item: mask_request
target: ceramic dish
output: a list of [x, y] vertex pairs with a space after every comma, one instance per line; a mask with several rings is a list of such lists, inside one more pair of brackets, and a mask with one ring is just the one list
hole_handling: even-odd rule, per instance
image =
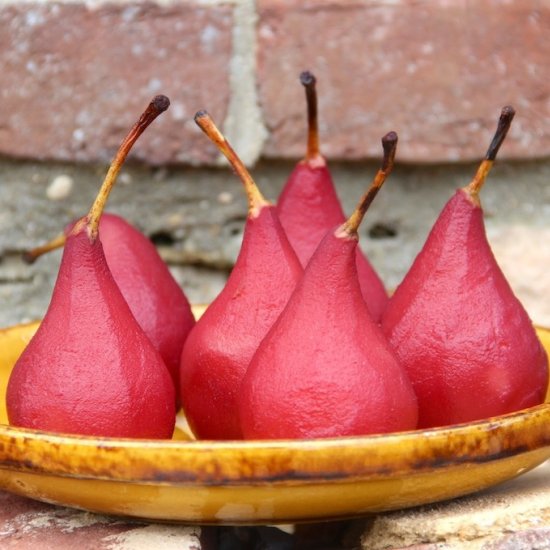
[[[359, 516], [367, 513], [408, 507], [455, 497], [486, 488], [523, 473], [550, 458], [550, 403], [512, 414], [467, 424], [435, 429], [374, 436], [317, 440], [228, 442], [131, 440], [69, 436], [9, 427], [6, 423], [4, 396], [7, 380], [14, 362], [36, 329], [36, 323], [0, 330], [0, 429], [0, 488], [39, 500], [104, 513], [145, 519], [210, 524], [292, 523]], [[550, 330], [538, 329], [548, 351], [550, 347]]]

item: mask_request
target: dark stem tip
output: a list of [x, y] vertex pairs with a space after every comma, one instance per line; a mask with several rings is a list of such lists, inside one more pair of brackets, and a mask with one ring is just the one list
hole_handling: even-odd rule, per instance
[[398, 136], [395, 131], [391, 131], [385, 135], [382, 139], [382, 143], [384, 155], [383, 159], [382, 170], [386, 170], [393, 162], [395, 156], [397, 145], [398, 140]]
[[164, 95], [158, 95], [153, 98], [153, 99], [151, 103], [158, 112], [161, 113], [167, 110], [170, 104], [170, 101], [168, 97]]
[[309, 71], [303, 71], [300, 75], [300, 81], [303, 86], [308, 87], [314, 86], [316, 83], [316, 79], [314, 75]]
[[382, 138], [382, 142], [384, 150], [394, 148], [398, 140], [398, 136], [396, 132], [394, 131], [390, 131]]
[[504, 106], [501, 112], [496, 131], [487, 152], [486, 159], [492, 161], [494, 161], [510, 127], [516, 111], [512, 106]]
[[208, 116], [208, 113], [205, 109], [197, 111], [194, 117], [195, 122], [196, 122], [200, 119], [204, 118]]
[[508, 105], [504, 107], [503, 108], [501, 112], [501, 119], [503, 119], [508, 120], [508, 124], [510, 123], [514, 116], [516, 112], [513, 106]]

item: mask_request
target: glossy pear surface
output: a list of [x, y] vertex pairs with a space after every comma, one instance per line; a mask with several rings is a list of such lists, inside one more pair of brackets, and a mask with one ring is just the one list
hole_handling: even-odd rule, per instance
[[444, 207], [425, 244], [405, 278], [390, 300], [382, 321], [382, 328], [410, 377], [419, 400], [419, 427], [423, 428], [469, 421], [507, 413], [543, 403], [548, 381], [547, 357], [527, 314], [515, 296], [496, 262], [486, 237], [482, 211], [463, 190], [459, 190]]
[[332, 230], [324, 238], [308, 265], [301, 280], [280, 317], [260, 345], [249, 366], [239, 392], [240, 419], [243, 432], [246, 439], [314, 438], [369, 434], [414, 429], [417, 421], [417, 402], [410, 383], [377, 325], [373, 321], [361, 296], [355, 262], [357, 239], [350, 237], [337, 237]]
[[[323, 158], [319, 157], [313, 161], [304, 160], [297, 164], [286, 183], [278, 200], [277, 211], [284, 229], [303, 266], [305, 267], [326, 233], [336, 225], [342, 224], [346, 218], [336, 192], [330, 172]], [[356, 264], [363, 296], [374, 319], [379, 321], [388, 299], [383, 283], [360, 248], [356, 249]]]
[[179, 365], [183, 345], [195, 321], [190, 305], [185, 295], [159, 254], [153, 243], [144, 235], [120, 216], [104, 212], [100, 221], [101, 240], [108, 265], [116, 282], [136, 319], [162, 357], [171, 374], [176, 389], [179, 385]]
[[235, 265], [224, 288], [196, 324], [185, 343], [181, 359], [181, 397], [186, 416], [195, 435], [202, 439], [238, 439], [242, 437], [239, 424], [236, 400], [241, 381], [250, 361], [260, 342], [280, 314], [303, 271], [301, 266], [280, 225], [273, 206], [263, 206], [257, 214], [249, 214], [245, 227], [241, 249]]
[[107, 265], [100, 239], [90, 239], [85, 227], [67, 238], [59, 272], [49, 307], [37, 332], [15, 365], [7, 388], [7, 407], [9, 420], [12, 425], [49, 431], [87, 435], [144, 438], [171, 438], [175, 420], [175, 398], [172, 380], [160, 356], [134, 318]]

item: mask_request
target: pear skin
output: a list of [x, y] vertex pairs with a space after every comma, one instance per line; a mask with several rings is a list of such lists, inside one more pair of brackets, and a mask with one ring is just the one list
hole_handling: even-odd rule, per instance
[[419, 428], [425, 428], [471, 421], [523, 409], [543, 402], [548, 381], [547, 357], [525, 310], [513, 293], [494, 257], [486, 237], [482, 211], [463, 190], [458, 190], [442, 210], [423, 247], [403, 281], [390, 300], [382, 321], [383, 330], [409, 375], [419, 400]]
[[67, 238], [58, 276], [49, 307], [39, 328], [13, 369], [7, 389], [7, 408], [10, 425], [49, 431], [95, 436], [149, 438], [170, 438], [175, 424], [175, 399], [173, 383], [161, 357], [137, 323], [110, 272], [99, 239], [91, 240], [84, 228]]
[[244, 377], [239, 393], [239, 412], [243, 434], [246, 439], [310, 438], [362, 435], [415, 429], [417, 420], [417, 403], [411, 384], [378, 326], [374, 322], [361, 296], [355, 262], [357, 239], [336, 236], [334, 228], [323, 240], [306, 268], [304, 275], [283, 312], [256, 352]]
[[195, 322], [191, 308], [186, 296], [162, 259], [153, 243], [143, 234], [121, 217], [113, 214], [104, 213], [100, 222], [101, 239], [109, 268], [115, 280], [137, 321], [160, 354], [169, 370], [173, 380], [175, 388], [179, 388], [179, 364], [184, 343]]
[[511, 289], [495, 259], [487, 239], [478, 194], [492, 166], [515, 113], [512, 107], [504, 107], [496, 131], [487, 153], [471, 183], [455, 193], [442, 210], [417, 258], [389, 302], [382, 320], [382, 328], [410, 377], [419, 400], [419, 428], [426, 428], [476, 420], [515, 411], [543, 403], [548, 382], [548, 360], [527, 313]]
[[281, 192], [277, 204], [277, 212], [287, 235], [301, 263], [305, 267], [320, 242], [330, 228], [342, 223], [346, 218], [336, 193], [331, 174], [324, 160], [320, 157], [315, 163], [305, 160], [300, 161], [291, 173]]
[[[119, 215], [104, 212], [100, 218], [101, 240], [108, 265], [121, 291], [137, 321], [161, 355], [173, 378], [175, 387], [179, 387], [179, 363], [184, 342], [195, 322], [189, 301], [151, 241], [136, 228]], [[32, 263], [43, 254], [65, 245], [66, 239], [75, 225], [75, 221], [67, 225], [63, 233], [46, 244], [26, 252], [23, 257], [28, 263]]]
[[264, 336], [271, 327], [286, 304], [303, 271], [280, 227], [273, 207], [263, 207], [257, 218], [249, 218], [246, 223], [241, 250], [230, 276], [223, 290], [208, 308], [191, 332], [185, 345], [181, 360], [181, 398], [187, 418], [195, 435], [202, 439], [242, 439], [239, 422], [236, 401], [240, 384], [252, 357]]
[[348, 220], [328, 232], [320, 243], [305, 269], [304, 274], [283, 311], [254, 354], [240, 387], [238, 400], [241, 428], [245, 438], [262, 439], [335, 437], [390, 432], [416, 428], [418, 412], [416, 398], [409, 380], [362, 298], [356, 263], [358, 240], [357, 231], [366, 211], [392, 169], [398, 137], [392, 132], [383, 137], [384, 160], [371, 185]]

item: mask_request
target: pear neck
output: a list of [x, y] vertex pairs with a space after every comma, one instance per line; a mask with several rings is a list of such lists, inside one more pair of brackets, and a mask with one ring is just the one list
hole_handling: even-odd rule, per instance
[[485, 159], [481, 162], [475, 175], [471, 182], [466, 186], [461, 188], [473, 204], [477, 206], [481, 205], [479, 197], [479, 194], [494, 164], [494, 160]]
[[[309, 261], [300, 284], [304, 288], [308, 287], [307, 296], [310, 296], [314, 303], [318, 303], [319, 297], [323, 296], [324, 300], [337, 300], [341, 306], [357, 303], [357, 299], [361, 296], [361, 292], [357, 273], [356, 254], [358, 244], [356, 236], [346, 234], [342, 236], [338, 235], [338, 228], [336, 231], [327, 233], [320, 243]], [[335, 292], [338, 287], [343, 292]]]
[[484, 159], [480, 164], [476, 173], [470, 184], [463, 188], [464, 191], [470, 199], [473, 204], [480, 206], [479, 193], [486, 180], [487, 177], [494, 164], [498, 152], [507, 134], [515, 114], [514, 108], [510, 106], [505, 106], [501, 112], [495, 133], [489, 146]]
[[308, 127], [306, 161], [313, 161], [320, 156], [318, 121], [318, 104], [316, 88], [316, 78], [310, 71], [303, 71], [300, 76], [300, 80], [305, 89], [307, 108], [307, 121]]
[[137, 140], [145, 130], [160, 114], [168, 109], [170, 102], [166, 96], [162, 95], [157, 95], [152, 100], [148, 106], [126, 136], [120, 146], [115, 157], [112, 161], [98, 194], [86, 218], [86, 223], [90, 239], [95, 240], [98, 234], [99, 222], [108, 198], [123, 164], [130, 151]]
[[324, 168], [327, 166], [326, 159], [320, 154], [311, 157], [307, 156], [302, 160], [302, 164], [313, 170]]
[[349, 218], [340, 227], [337, 232], [338, 234], [352, 236], [357, 236], [359, 227], [367, 211], [386, 179], [391, 169], [383, 169], [379, 170], [376, 175], [372, 184], [360, 200], [356, 208]]

